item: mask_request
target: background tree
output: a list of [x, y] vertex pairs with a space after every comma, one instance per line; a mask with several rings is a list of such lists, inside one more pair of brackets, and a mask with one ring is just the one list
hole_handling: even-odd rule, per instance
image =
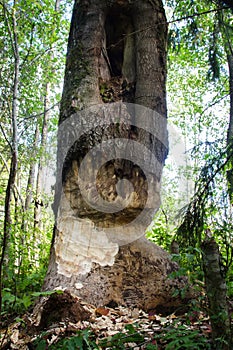
[[[46, 254], [42, 255], [37, 253], [41, 249], [48, 253], [48, 245], [51, 238], [51, 213], [46, 217], [43, 213], [44, 227], [34, 235], [33, 230], [34, 224], [33, 220], [35, 185], [35, 178], [38, 173], [38, 163], [41, 157], [47, 153], [46, 149], [40, 152], [39, 147], [44, 105], [43, 101], [45, 81], [45, 76], [51, 86], [50, 103], [45, 107], [45, 112], [50, 111], [51, 119], [48, 125], [48, 133], [50, 140], [55, 129], [57, 108], [60, 96], [57, 89], [63, 69], [59, 61], [64, 58], [63, 50], [63, 35], [66, 35], [68, 28], [68, 20], [63, 17], [69, 3], [60, 7], [60, 11], [55, 11], [55, 4], [33, 3], [22, 1], [9, 2], [3, 0], [0, 5], [1, 24], [0, 28], [1, 58], [2, 62], [0, 80], [1, 97], [0, 101], [1, 107], [0, 123], [1, 137], [1, 189], [0, 198], [1, 214], [0, 218], [1, 232], [1, 290], [3, 294], [3, 307], [20, 303], [22, 307], [30, 304], [29, 289], [40, 285], [45, 268]], [[56, 46], [56, 53], [51, 57], [51, 48]], [[40, 278], [32, 283], [32, 279], [36, 275]], [[45, 207], [47, 202], [47, 197], [43, 198]], [[25, 274], [31, 275], [26, 279]], [[24, 296], [23, 301], [18, 297]], [[61, 24], [63, 29], [59, 29]], [[43, 272], [39, 272], [42, 267]]]
[[[219, 8], [219, 2], [213, 3], [213, 11], [207, 10], [211, 2], [201, 3], [196, 2], [194, 6], [188, 7], [190, 11], [187, 15], [187, 24], [175, 27], [171, 38], [182, 61], [187, 63], [187, 57], [191, 57], [191, 62], [195, 62], [190, 69], [189, 77], [196, 74], [196, 70], [201, 68], [204, 56], [209, 67], [208, 71], [203, 67], [207, 74], [202, 76], [204, 89], [208, 91], [207, 95], [204, 90], [198, 103], [200, 107], [194, 110], [191, 115], [195, 122], [189, 135], [189, 145], [190, 149], [194, 146], [192, 154], [198, 161], [191, 171], [195, 171], [197, 175], [194, 196], [188, 205], [183, 208], [184, 219], [178, 228], [176, 236], [180, 244], [181, 252], [188, 248], [190, 254], [190, 247], [195, 248], [200, 270], [204, 272], [209, 303], [211, 321], [213, 329], [213, 347], [230, 349], [230, 328], [226, 292], [225, 277], [231, 278], [230, 268], [232, 260], [231, 234], [229, 230], [232, 226], [232, 217], [230, 201], [231, 195], [231, 175], [232, 145], [230, 141], [231, 129], [231, 107], [230, 109], [230, 117], [223, 118], [227, 115], [227, 111], [224, 107], [224, 101], [229, 95], [231, 100], [231, 71], [227, 74], [225, 62], [229, 62], [229, 45], [231, 34], [229, 23], [230, 12]], [[210, 106], [214, 105], [217, 113], [214, 120], [215, 112], [208, 107], [203, 110], [202, 103], [209, 100], [212, 92], [216, 91], [214, 100], [210, 101]], [[213, 229], [213, 237], [205, 239], [203, 243], [207, 228]], [[176, 8], [180, 17], [184, 15], [181, 2]], [[220, 244], [221, 255], [219, 255], [218, 247], [215, 240]], [[215, 267], [212, 271], [209, 265], [211, 261]], [[194, 106], [194, 102], [190, 100], [189, 107]], [[209, 111], [211, 119], [205, 117]], [[193, 142], [191, 138], [192, 134], [196, 135]], [[202, 16], [195, 16], [195, 13], [202, 13]], [[184, 60], [183, 52], [186, 52], [186, 59]], [[218, 136], [221, 129], [223, 137]], [[202, 58], [197, 61], [200, 52]], [[223, 18], [228, 19], [223, 25]], [[198, 93], [201, 91], [199, 82]], [[196, 56], [190, 56], [194, 51]], [[203, 263], [201, 259], [201, 252], [203, 256]], [[188, 98], [184, 97], [182, 103]], [[200, 118], [198, 123], [196, 117]], [[206, 17], [204, 22], [202, 17]], [[219, 332], [221, 328], [221, 337]]]

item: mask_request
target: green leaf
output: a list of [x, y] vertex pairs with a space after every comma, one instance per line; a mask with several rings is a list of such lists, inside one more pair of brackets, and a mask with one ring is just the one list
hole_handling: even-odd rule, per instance
[[46, 291], [34, 292], [30, 294], [35, 297], [49, 296], [56, 293], [57, 294], [61, 294], [64, 292], [61, 290], [54, 290], [50, 291]]

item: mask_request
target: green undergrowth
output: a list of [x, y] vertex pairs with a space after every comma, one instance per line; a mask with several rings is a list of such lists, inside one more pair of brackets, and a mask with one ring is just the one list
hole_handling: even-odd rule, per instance
[[78, 349], [82, 350], [93, 349], [111, 349], [115, 350], [132, 349], [158, 350], [162, 349], [167, 350], [178, 350], [191, 349], [199, 350], [203, 349], [207, 350], [211, 349], [211, 347], [209, 339], [197, 330], [190, 329], [186, 326], [176, 322], [172, 325], [165, 325], [156, 333], [149, 335], [136, 324], [126, 325], [125, 330], [107, 338], [96, 340], [96, 335], [89, 329], [80, 330], [74, 335], [59, 340], [52, 345], [48, 346], [47, 338], [48, 336], [46, 332], [42, 333], [33, 343], [33, 349], [38, 350], [44, 350], [49, 349], [54, 350], [61, 349], [73, 350]]

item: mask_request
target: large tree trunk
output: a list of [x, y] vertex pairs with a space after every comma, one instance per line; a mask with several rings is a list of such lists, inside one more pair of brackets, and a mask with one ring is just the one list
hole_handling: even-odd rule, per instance
[[162, 169], [167, 152], [166, 107], [165, 85], [166, 79], [166, 51], [167, 27], [162, 2], [158, 0], [142, 0], [138, 1], [120, 0], [81, 0], [75, 2], [69, 40], [58, 137], [58, 154], [57, 179], [54, 209], [56, 217], [56, 224], [48, 271], [44, 286], [45, 289], [66, 288], [96, 305], [122, 304], [152, 309], [159, 305], [173, 306], [180, 302], [171, 297], [175, 287], [184, 287], [185, 281], [168, 280], [167, 276], [176, 266], [170, 261], [167, 253], [144, 238], [144, 233], [160, 203], [159, 191]]

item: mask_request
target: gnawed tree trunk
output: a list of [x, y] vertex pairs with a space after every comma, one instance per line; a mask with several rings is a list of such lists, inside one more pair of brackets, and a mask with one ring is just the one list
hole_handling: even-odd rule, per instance
[[202, 244], [203, 260], [204, 271], [206, 288], [207, 295], [209, 303], [209, 313], [211, 322], [212, 330], [212, 334], [214, 349], [225, 350], [232, 349], [231, 338], [230, 322], [227, 301], [226, 297], [227, 293], [227, 290], [225, 278], [223, 275], [220, 263], [221, 262], [219, 248], [213, 237], [207, 237]]
[[181, 301], [172, 297], [175, 288], [184, 288], [186, 279], [172, 280], [167, 278], [168, 274], [178, 267], [170, 261], [168, 254], [142, 237], [160, 203], [160, 182], [162, 169], [167, 152], [166, 109], [165, 83], [166, 79], [166, 51], [167, 27], [162, 2], [158, 0], [131, 1], [127, 0], [81, 0], [75, 2], [69, 39], [63, 95], [61, 105], [60, 124], [58, 136], [58, 157], [56, 190], [54, 207], [56, 223], [48, 271], [44, 285], [44, 289], [65, 288], [97, 306], [121, 304], [151, 309], [161, 306], [168, 307], [177, 306]]

